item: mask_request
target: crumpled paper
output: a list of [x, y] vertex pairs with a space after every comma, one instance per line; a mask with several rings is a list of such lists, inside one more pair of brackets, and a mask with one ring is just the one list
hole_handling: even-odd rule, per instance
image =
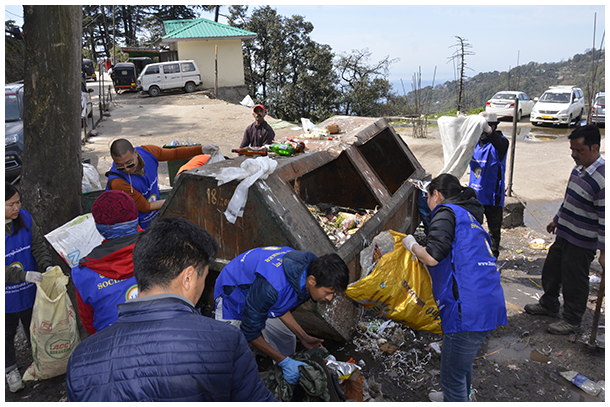
[[270, 174], [272, 174], [277, 166], [277, 161], [266, 156], [264, 157], [250, 158], [243, 161], [240, 167], [233, 167], [223, 168], [215, 177], [218, 182], [218, 186], [231, 181], [240, 179], [242, 180], [236, 189], [224, 213], [227, 220], [231, 223], [235, 223], [237, 217], [242, 217], [247, 200], [249, 188], [259, 179], [266, 180]]

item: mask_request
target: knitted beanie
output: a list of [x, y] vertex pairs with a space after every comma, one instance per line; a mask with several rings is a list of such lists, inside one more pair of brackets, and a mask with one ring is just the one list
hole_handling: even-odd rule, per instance
[[92, 214], [96, 223], [104, 225], [112, 225], [137, 219], [138, 215], [138, 211], [135, 203], [132, 198], [123, 191], [115, 190], [107, 190], [100, 195], [95, 201], [92, 206]]

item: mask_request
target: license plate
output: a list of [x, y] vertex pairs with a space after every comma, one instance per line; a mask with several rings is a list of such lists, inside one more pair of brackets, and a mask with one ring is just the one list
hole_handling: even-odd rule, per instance
[[543, 115], [541, 115], [541, 118], [544, 119], [553, 119], [553, 116]]

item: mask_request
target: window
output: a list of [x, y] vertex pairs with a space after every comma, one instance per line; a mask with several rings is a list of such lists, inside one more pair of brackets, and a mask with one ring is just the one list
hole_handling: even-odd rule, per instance
[[187, 63], [183, 63], [181, 64], [182, 68], [182, 72], [190, 72], [195, 71], [195, 67], [193, 63], [189, 62]]
[[163, 65], [163, 70], [164, 74], [180, 73], [180, 69], [179, 64], [166, 64], [168, 65]]
[[148, 66], [146, 70], [145, 75], [154, 74], [159, 74], [159, 66], [157, 65], [153, 66]]

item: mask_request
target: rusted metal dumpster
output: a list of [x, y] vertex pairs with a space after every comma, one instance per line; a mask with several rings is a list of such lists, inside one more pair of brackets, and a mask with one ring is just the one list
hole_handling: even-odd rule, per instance
[[[421, 179], [425, 172], [406, 144], [383, 119], [342, 116], [336, 116], [319, 125], [335, 123], [342, 129], [338, 140], [309, 141], [306, 152], [293, 157], [277, 157], [278, 167], [266, 180], [258, 180], [249, 190], [244, 215], [233, 224], [227, 221], [223, 213], [240, 181], [233, 181], [219, 186], [214, 176], [222, 167], [238, 166], [248, 157], [241, 157], [212, 164], [182, 173], [160, 212], [161, 217], [181, 217], [189, 219], [206, 229], [219, 243], [219, 259], [212, 265], [203, 296], [204, 302], [213, 303], [214, 281], [223, 267], [240, 253], [260, 246], [288, 246], [298, 250], [308, 250], [319, 256], [334, 251], [348, 264], [350, 271], [350, 282], [357, 281], [361, 272], [359, 253], [379, 232], [390, 229], [411, 234], [419, 223], [417, 204], [417, 191], [407, 178]], [[357, 305], [344, 295], [338, 295], [331, 304], [315, 303], [311, 300], [295, 309], [293, 314], [306, 331], [312, 334], [337, 340], [349, 340], [354, 330], [359, 316]], [[356, 232], [340, 245], [331, 241], [307, 206], [320, 204], [331, 205], [375, 212]]]

